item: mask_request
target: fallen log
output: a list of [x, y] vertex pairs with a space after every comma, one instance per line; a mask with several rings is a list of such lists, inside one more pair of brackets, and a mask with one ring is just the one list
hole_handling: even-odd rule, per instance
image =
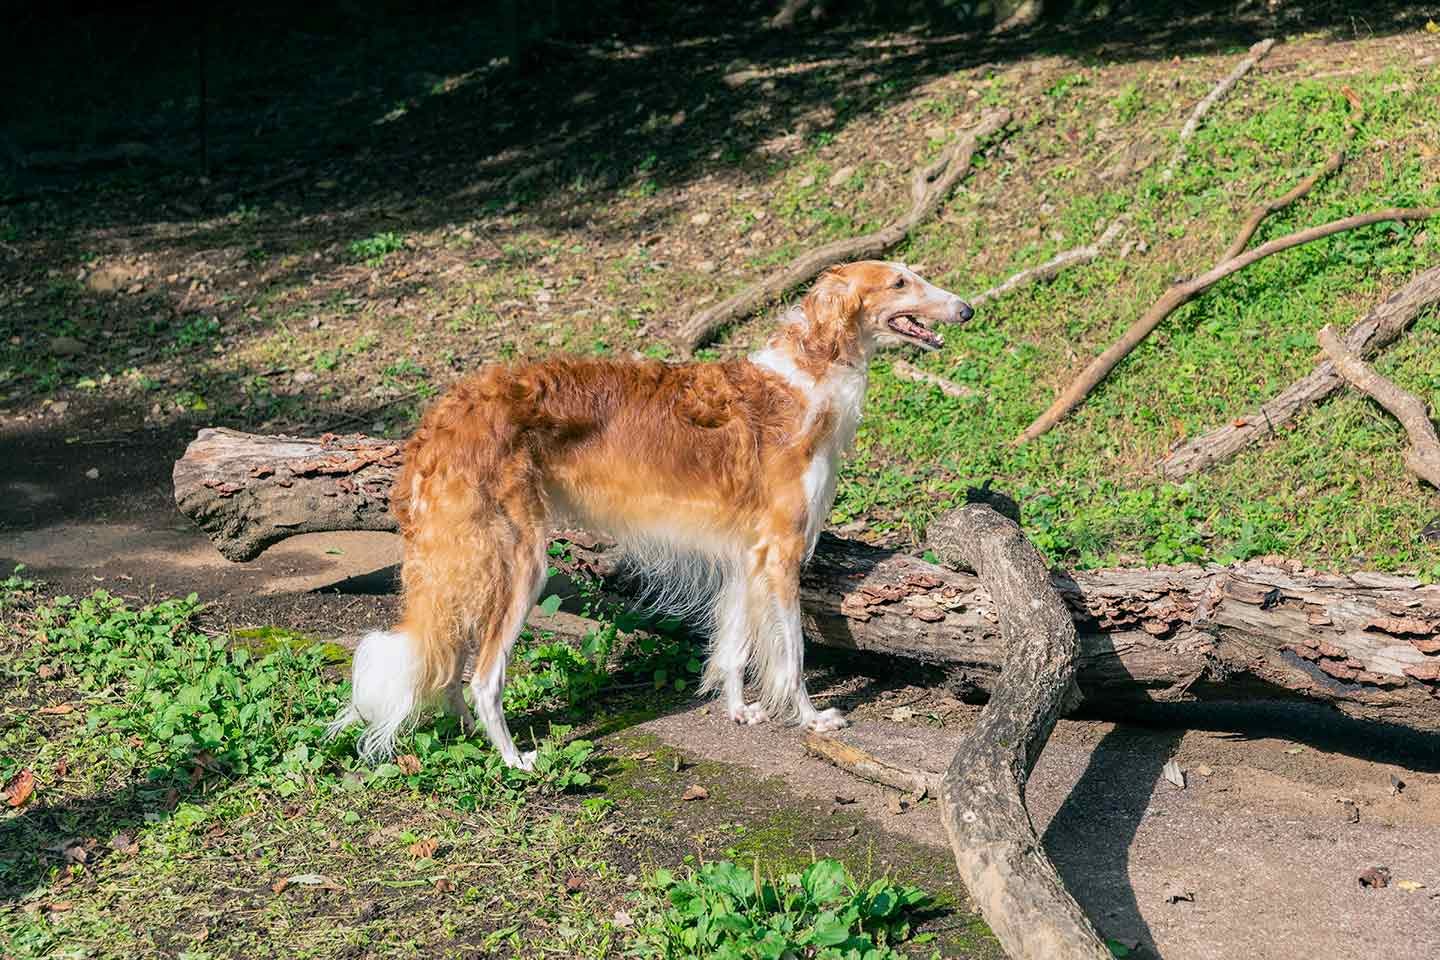
[[971, 504], [938, 520], [930, 538], [942, 556], [974, 570], [996, 607], [1007, 650], [998, 680], [973, 729], [964, 735], [940, 784], [941, 814], [961, 878], [1008, 955], [1019, 960], [1109, 960], [1111, 953], [1070, 893], [1040, 842], [1025, 803], [1025, 785], [1066, 703], [1073, 698], [1077, 651], [1076, 627], [1038, 552], [1016, 524], [986, 505]]
[[[1346, 383], [1329, 359], [1321, 359], [1311, 371], [1254, 410], [1235, 417], [1232, 421], [1195, 438], [1174, 445], [1157, 465], [1158, 472], [1167, 480], [1178, 481], [1229, 459], [1264, 437], [1276, 436], [1279, 429], [1296, 418], [1300, 412], [1318, 403], [1340, 389]], [[1440, 301], [1440, 265], [1421, 272], [1351, 327], [1344, 337], [1346, 345], [1362, 357], [1370, 357], [1401, 336], [1417, 317]]]
[[[1055, 571], [1050, 576], [1075, 621], [1079, 635], [1078, 682], [1092, 712], [1122, 715], [1138, 704], [1184, 700], [1304, 699], [1330, 704], [1353, 716], [1440, 732], [1440, 587], [1402, 576], [1376, 573], [1322, 574], [1281, 559], [1270, 558], [1231, 566]], [[251, 560], [268, 545], [298, 533], [334, 530], [395, 530], [386, 503], [400, 455], [395, 443], [358, 436], [307, 439], [251, 435], [223, 429], [203, 429], [174, 469], [176, 502], [230, 560]], [[976, 577], [897, 552], [826, 534], [801, 578], [807, 635], [821, 645], [900, 656], [949, 668], [953, 686], [978, 698], [993, 690], [1007, 651], [993, 600]], [[602, 576], [617, 592], [626, 589], [612, 552], [595, 539], [572, 533], [569, 568]]]

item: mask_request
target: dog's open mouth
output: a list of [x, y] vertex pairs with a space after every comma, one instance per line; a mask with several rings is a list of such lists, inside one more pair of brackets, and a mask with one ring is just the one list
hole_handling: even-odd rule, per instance
[[915, 316], [902, 314], [890, 318], [886, 321], [889, 328], [897, 333], [930, 349], [937, 349], [943, 346], [944, 340], [939, 334], [928, 327]]

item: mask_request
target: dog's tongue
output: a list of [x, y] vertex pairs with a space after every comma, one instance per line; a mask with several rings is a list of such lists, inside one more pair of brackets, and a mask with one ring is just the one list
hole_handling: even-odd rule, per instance
[[908, 316], [900, 316], [890, 321], [892, 327], [904, 334], [937, 346], [943, 345], [943, 340], [939, 335]]

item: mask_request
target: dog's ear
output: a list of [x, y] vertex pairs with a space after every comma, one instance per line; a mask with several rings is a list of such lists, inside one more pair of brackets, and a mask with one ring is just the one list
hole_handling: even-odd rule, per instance
[[822, 273], [804, 299], [802, 306], [807, 320], [812, 328], [825, 324], [840, 324], [856, 319], [862, 306], [861, 298], [847, 278], [837, 270], [831, 268]]

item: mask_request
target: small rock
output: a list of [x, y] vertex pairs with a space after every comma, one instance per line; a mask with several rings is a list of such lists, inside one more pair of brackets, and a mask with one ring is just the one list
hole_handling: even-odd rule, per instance
[[1194, 768], [1195, 772], [1200, 775], [1206, 777], [1210, 777], [1214, 772], [1212, 768], [1205, 764], [1200, 764]]
[[900, 706], [891, 711], [890, 718], [893, 722], [902, 723], [911, 720], [914, 716], [914, 711], [911, 707], [905, 706]]
[[1195, 902], [1195, 892], [1182, 885], [1174, 882], [1168, 882], [1164, 885], [1163, 894], [1164, 903], [1173, 904], [1183, 901], [1188, 902]]
[[100, 472], [98, 468], [92, 467], [86, 471], [85, 476], [92, 480], [97, 480], [100, 476]]
[[56, 416], [62, 416], [68, 411], [69, 401], [58, 401], [51, 404], [49, 408], [50, 412]]
[[707, 274], [713, 274], [717, 269], [717, 263], [713, 260], [705, 260], [697, 263], [695, 269], [699, 272]]
[[70, 357], [79, 355], [85, 351], [85, 344], [76, 338], [62, 335], [54, 337], [50, 340], [49, 349], [54, 356], [61, 357]]
[[1178, 763], [1173, 759], [1167, 761], [1163, 768], [1163, 774], [1165, 779], [1180, 789], [1184, 789], [1186, 785], [1184, 772]]
[[893, 795], [887, 801], [886, 806], [888, 811], [893, 815], [903, 815], [912, 807], [912, 802], [908, 797], [897, 795]]
[[1420, 534], [1422, 541], [1430, 543], [1440, 543], [1440, 516], [1437, 516], [1426, 524], [1422, 529]]
[[682, 801], [690, 801], [707, 799], [709, 795], [708, 791], [705, 787], [695, 784], [686, 788], [681, 797]]
[[712, 220], [712, 214], [708, 212], [701, 212], [693, 215], [690, 219], [690, 225], [699, 227], [707, 225]]
[[91, 291], [99, 293], [112, 293], [117, 291], [129, 281], [128, 273], [121, 267], [112, 265], [99, 268], [90, 274], [86, 279], [86, 285]]
[[800, 180], [797, 185], [801, 189], [806, 189], [813, 186], [816, 182], [816, 176], [810, 173]]
[[313, 317], [307, 324], [308, 328], [312, 330], [318, 329], [321, 325], [322, 321], [320, 317]]
[[1391, 875], [1389, 869], [1383, 866], [1376, 866], [1366, 870], [1359, 875], [1358, 882], [1363, 888], [1383, 888], [1389, 885]]
[[1397, 796], [1404, 791], [1406, 784], [1403, 780], [1396, 775], [1391, 773], [1389, 777], [1391, 792], [1391, 796]]
[[836, 170], [828, 180], [828, 186], [832, 188], [836, 188], [841, 186], [849, 180], [855, 172], [855, 166], [847, 165]]
[[301, 370], [291, 374], [291, 382], [302, 385], [313, 382], [318, 378], [318, 374], [309, 370]]

